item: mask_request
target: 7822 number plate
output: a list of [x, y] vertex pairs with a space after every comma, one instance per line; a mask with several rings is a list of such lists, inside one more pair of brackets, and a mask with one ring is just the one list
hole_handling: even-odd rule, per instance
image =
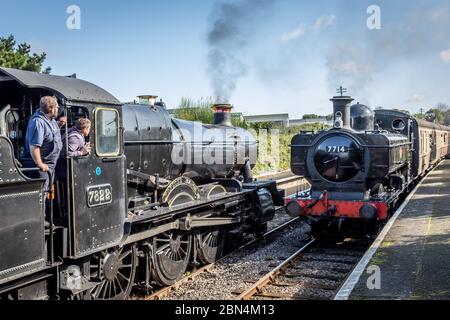
[[89, 187], [87, 190], [87, 199], [88, 207], [96, 207], [112, 203], [112, 188], [110, 184], [104, 184], [106, 185], [95, 186]]

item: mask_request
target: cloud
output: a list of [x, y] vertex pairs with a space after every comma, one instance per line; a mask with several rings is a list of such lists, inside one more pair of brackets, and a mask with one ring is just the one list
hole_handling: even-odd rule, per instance
[[416, 103], [421, 102], [425, 100], [425, 96], [423, 95], [417, 94], [415, 94], [406, 101], [409, 103]]
[[[306, 34], [306, 30], [310, 28], [310, 26], [305, 26], [304, 24], [300, 24], [297, 28], [293, 30], [282, 35], [281, 40], [282, 42], [287, 43], [302, 37]], [[334, 15], [324, 15], [316, 19], [313, 26], [314, 30], [319, 31], [323, 30], [332, 26], [335, 25], [336, 20], [336, 16]]]
[[336, 63], [331, 66], [334, 70], [344, 73], [349, 74], [357, 74], [369, 72], [370, 68], [368, 65], [358, 63], [353, 61], [349, 61], [349, 62], [340, 63]]
[[[441, 63], [438, 59], [445, 63], [450, 64], [450, 48], [441, 46], [448, 45], [450, 38], [450, 9], [430, 6], [415, 5], [405, 11], [399, 19], [383, 19], [382, 30], [373, 31], [355, 28], [355, 22], [350, 22], [354, 15], [348, 13], [346, 8], [337, 8], [336, 16], [340, 19], [349, 20], [349, 23], [337, 25], [340, 36], [332, 40], [327, 53], [328, 85], [330, 89], [341, 83], [354, 90], [367, 91], [373, 80], [384, 72], [391, 72], [395, 70], [401, 70], [399, 65], [409, 64], [408, 73], [420, 73], [426, 64]], [[429, 68], [430, 74], [440, 72], [438, 69]], [[396, 76], [400, 77], [401, 72], [396, 72]]]
[[304, 25], [303, 24], [299, 26], [296, 29], [286, 33], [282, 35], [281, 40], [282, 42], [286, 43], [292, 41], [301, 37], [306, 34], [306, 29]]
[[446, 63], [450, 63], [450, 49], [446, 50], [445, 50], [440, 53], [440, 57], [443, 62]]
[[314, 28], [316, 31], [320, 31], [327, 28], [332, 26], [335, 25], [336, 21], [336, 16], [334, 15], [327, 15], [317, 18], [314, 24]]

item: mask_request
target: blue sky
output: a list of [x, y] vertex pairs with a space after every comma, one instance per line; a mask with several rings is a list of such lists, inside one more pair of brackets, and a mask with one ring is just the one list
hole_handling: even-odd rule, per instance
[[[139, 94], [156, 94], [163, 98], [170, 107], [175, 107], [182, 97], [200, 98], [212, 96], [217, 91], [211, 80], [211, 65], [208, 59], [212, 47], [207, 38], [215, 22], [219, 20], [232, 26], [233, 33], [216, 43], [217, 48], [239, 65], [239, 71], [232, 80], [236, 88], [228, 94], [237, 111], [249, 114], [290, 113], [292, 117], [299, 117], [305, 113], [331, 113], [331, 104], [327, 101], [334, 93], [334, 88], [343, 84], [357, 100], [370, 106], [401, 107], [416, 111], [421, 107], [429, 107], [441, 102], [450, 102], [450, 1], [420, 0], [326, 0], [312, 1], [290, 0], [253, 0], [207, 1], [203, 0], [97, 1], [74, 0], [8, 1], [0, 0], [2, 15], [0, 22], [0, 36], [14, 35], [19, 42], [25, 41], [31, 43], [34, 51], [45, 51], [49, 55], [46, 63], [52, 67], [52, 73], [63, 75], [77, 73], [78, 77], [98, 84], [123, 101], [129, 101]], [[376, 3], [381, 9], [381, 30], [369, 30], [366, 25], [367, 7]], [[81, 30], [66, 29], [67, 7], [74, 4], [81, 8]], [[223, 3], [232, 3], [232, 15], [224, 16]]]

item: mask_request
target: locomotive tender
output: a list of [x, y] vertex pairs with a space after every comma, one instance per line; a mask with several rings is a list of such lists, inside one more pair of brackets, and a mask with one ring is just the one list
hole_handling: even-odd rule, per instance
[[[275, 206], [283, 205], [283, 193], [279, 191], [274, 181], [255, 181], [250, 174], [255, 161], [257, 146], [255, 139], [246, 131], [231, 126], [228, 105], [218, 105], [215, 125], [203, 125], [171, 118], [162, 102], [150, 105], [134, 104], [122, 104], [108, 92], [90, 83], [71, 77], [55, 76], [4, 68], [0, 68], [0, 299], [43, 299], [52, 298], [75, 299], [126, 299], [133, 287], [149, 292], [155, 286], [171, 285], [182, 276], [189, 264], [210, 263], [219, 258], [226, 243], [238, 244], [245, 234], [264, 232], [267, 222], [273, 218]], [[49, 199], [44, 199], [43, 181], [28, 178], [20, 163], [28, 120], [35, 110], [41, 96], [55, 95], [68, 122], [62, 134], [79, 118], [90, 118], [92, 125], [89, 142], [93, 144], [93, 152], [88, 156], [62, 159], [65, 178], [52, 177], [54, 190], [49, 190]]]
[[292, 172], [306, 178], [311, 185], [311, 189], [286, 201], [287, 210], [290, 215], [307, 217], [311, 222], [313, 233], [336, 232], [340, 234], [363, 233], [367, 235], [377, 234], [380, 228], [394, 212], [400, 201], [420, 178], [450, 153], [450, 128], [415, 118], [404, 112], [392, 110], [378, 110], [374, 112], [368, 107], [358, 103], [351, 106], [353, 99], [349, 96], [344, 96], [341, 88], [341, 95], [331, 99], [334, 109], [334, 128], [319, 133], [303, 132], [293, 137], [291, 148], [291, 164]]

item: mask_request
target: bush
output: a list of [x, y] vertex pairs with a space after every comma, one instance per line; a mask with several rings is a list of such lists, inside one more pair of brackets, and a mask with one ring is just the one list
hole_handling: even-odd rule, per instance
[[[274, 172], [290, 170], [291, 150], [290, 146], [293, 137], [303, 131], [308, 131], [315, 132], [327, 129], [331, 127], [318, 123], [313, 124], [306, 124], [298, 126], [289, 127], [273, 126], [268, 130], [269, 134], [274, 134], [276, 129], [278, 130], [279, 136], [278, 150], [279, 160], [276, 156], [276, 153], [272, 154], [272, 146], [270, 137], [268, 138], [266, 152], [267, 156], [264, 160], [261, 155], [261, 148], [265, 148], [265, 142], [261, 140], [262, 136], [258, 136], [260, 152], [257, 163], [253, 170], [253, 174], [256, 176]], [[258, 133], [260, 128], [259, 129], [255, 131]]]

